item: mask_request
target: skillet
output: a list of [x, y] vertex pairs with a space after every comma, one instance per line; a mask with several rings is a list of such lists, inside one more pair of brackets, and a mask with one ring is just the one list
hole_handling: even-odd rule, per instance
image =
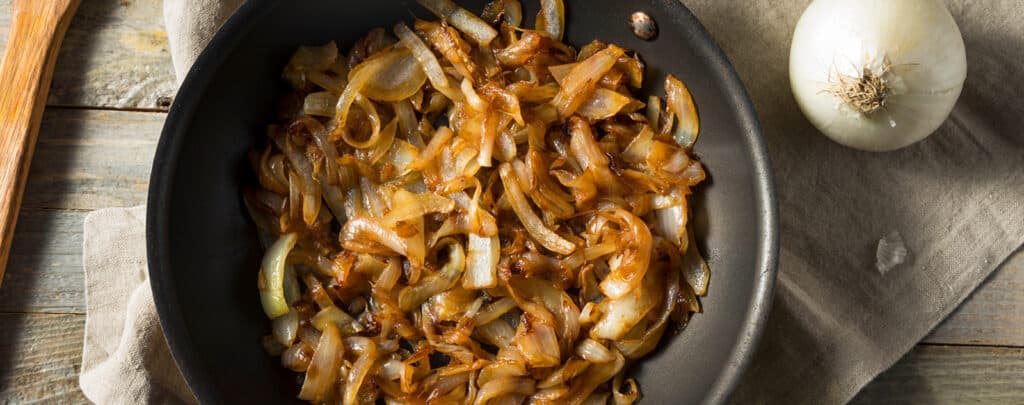
[[[372, 27], [392, 27], [399, 19], [410, 23], [414, 17], [434, 18], [412, 0], [343, 1], [339, 0], [250, 0], [221, 28], [186, 77], [167, 118], [154, 161], [148, 202], [147, 241], [150, 278], [160, 320], [175, 360], [197, 398], [204, 403], [299, 403], [296, 376], [263, 351], [261, 339], [271, 328], [260, 307], [255, 280], [262, 251], [241, 199], [243, 185], [256, 183], [245, 155], [264, 140], [265, 126], [272, 121], [277, 99], [286, 91], [279, 73], [296, 47], [335, 40], [343, 51]], [[695, 191], [693, 219], [698, 243], [712, 270], [709, 295], [702, 300], [704, 310], [677, 334], [666, 334], [657, 351], [630, 368], [642, 391], [642, 404], [723, 403], [736, 387], [763, 331], [772, 296], [778, 251], [777, 211], [770, 168], [757, 116], [741, 83], [727, 59], [693, 15], [676, 0], [566, 0], [567, 42], [578, 47], [596, 38], [637, 51], [648, 66], [641, 95], [663, 94], [662, 83], [669, 72], [683, 80], [694, 95], [703, 127], [695, 151], [706, 167], [709, 180]], [[643, 10], [657, 22], [660, 34], [652, 41], [639, 40], [628, 27], [629, 16]], [[531, 25], [538, 6], [536, 1], [523, 1], [525, 25]], [[464, 8], [479, 13], [486, 1], [459, 1]]]

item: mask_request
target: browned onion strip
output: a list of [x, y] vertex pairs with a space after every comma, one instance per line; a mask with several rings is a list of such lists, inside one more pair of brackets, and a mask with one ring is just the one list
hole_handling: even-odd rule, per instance
[[571, 254], [577, 247], [546, 227], [533, 211], [519, 186], [519, 180], [509, 163], [504, 163], [498, 168], [506, 194], [513, 209], [527, 231], [544, 246], [552, 251], [566, 255]]
[[293, 87], [278, 113], [282, 121], [268, 129], [269, 147], [250, 156], [259, 182], [244, 189], [244, 201], [264, 240], [275, 242], [258, 274], [261, 302], [273, 325], [263, 344], [288, 369], [306, 373], [301, 398], [322, 403], [414, 403], [562, 404], [633, 403], [639, 396], [638, 385], [623, 371], [624, 363], [652, 352], [671, 321], [683, 323], [701, 309], [700, 296], [708, 293], [709, 270], [695, 248], [687, 197], [705, 177], [703, 166], [691, 153], [699, 126], [691, 94], [673, 76], [666, 80], [667, 103], [655, 96], [640, 102], [632, 93], [643, 84], [644, 66], [639, 55], [597, 40], [577, 50], [559, 40], [565, 33], [564, 0], [542, 0], [535, 30], [522, 28], [522, 8], [518, 0], [493, 0], [479, 18], [449, 0], [419, 0], [444, 19], [394, 25], [396, 38], [381, 28], [371, 30], [341, 55], [334, 44], [298, 49], [282, 76]]
[[536, 30], [547, 33], [553, 40], [561, 41], [563, 36], [565, 21], [565, 13], [563, 0], [541, 0], [541, 9], [537, 16], [536, 25]]
[[603, 293], [613, 299], [619, 298], [637, 288], [650, 266], [652, 247], [652, 239], [650, 231], [644, 221], [626, 210], [616, 209], [610, 213], [611, 218], [620, 223], [628, 249], [616, 256], [618, 265], [613, 265], [611, 273], [599, 284]]
[[410, 28], [403, 23], [399, 23], [394, 29], [395, 33], [401, 40], [402, 45], [410, 49], [420, 64], [434, 88], [441, 92], [450, 99], [455, 100], [460, 100], [461, 96], [451, 88], [447, 77], [444, 73], [436, 57], [419, 36], [414, 33]]
[[446, 20], [466, 34], [480, 45], [486, 46], [497, 36], [497, 32], [484, 21], [477, 16], [466, 10], [458, 6], [452, 0], [417, 0], [417, 2], [442, 19]]
[[597, 78], [601, 77], [609, 71], [624, 53], [623, 49], [616, 46], [611, 45], [573, 67], [569, 73], [562, 81], [560, 91], [551, 102], [557, 109], [559, 114], [563, 117], [571, 116], [585, 101], [591, 97], [596, 89]]

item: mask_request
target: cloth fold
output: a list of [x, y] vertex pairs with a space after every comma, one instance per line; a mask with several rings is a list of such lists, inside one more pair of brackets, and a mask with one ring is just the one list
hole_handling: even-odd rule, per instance
[[[683, 0], [722, 46], [748, 88], [761, 119], [774, 168], [780, 208], [781, 261], [774, 305], [761, 346], [734, 396], [736, 403], [844, 403], [880, 372], [888, 368], [942, 320], [1006, 258], [1024, 242], [1024, 102], [1016, 95], [1023, 94], [1024, 26], [1024, 11], [1015, 0], [946, 0], [967, 44], [969, 72], [964, 91], [950, 118], [931, 138], [890, 154], [860, 152], [837, 145], [818, 133], [803, 117], [792, 98], [788, 82], [788, 50], [793, 28], [809, 0], [782, 2], [766, 0]], [[88, 310], [81, 385], [88, 398], [100, 404], [194, 402], [169, 355], [153, 306], [146, 277], [143, 208], [99, 210], [87, 216], [84, 248]], [[181, 79], [201, 49], [240, 0], [164, 0], [165, 17], [176, 71]], [[898, 232], [909, 251], [906, 262], [886, 272], [877, 271], [875, 250], [881, 238]]]
[[82, 369], [79, 382], [85, 396], [97, 404], [168, 404], [196, 402], [174, 362], [163, 334], [156, 311], [148, 279], [145, 232], [145, 206], [130, 208], [113, 208], [94, 211], [87, 215], [84, 225], [83, 243], [87, 314]]

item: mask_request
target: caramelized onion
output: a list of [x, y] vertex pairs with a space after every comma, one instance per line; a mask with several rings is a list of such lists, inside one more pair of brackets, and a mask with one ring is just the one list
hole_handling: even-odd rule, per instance
[[700, 297], [708, 293], [710, 273], [689, 227], [689, 194], [705, 177], [703, 165], [691, 154], [699, 126], [691, 93], [672, 75], [665, 80], [666, 102], [656, 96], [639, 100], [633, 94], [643, 84], [645, 67], [638, 54], [597, 40], [578, 50], [562, 42], [566, 21], [564, 0], [541, 0], [534, 29], [523, 28], [523, 10], [519, 0], [492, 0], [479, 18], [450, 0], [417, 0], [440, 19], [373, 29], [341, 55], [335, 43], [297, 49], [281, 76], [293, 87], [279, 114], [282, 121], [269, 127], [267, 147], [251, 154], [258, 182], [244, 189], [243, 200], [263, 240], [269, 244], [258, 274], [259, 298], [272, 327], [263, 346], [287, 368], [305, 374], [299, 398], [316, 403], [598, 404], [635, 402], [640, 386], [624, 372], [625, 361], [638, 359], [653, 351], [672, 321], [683, 324], [701, 309]]

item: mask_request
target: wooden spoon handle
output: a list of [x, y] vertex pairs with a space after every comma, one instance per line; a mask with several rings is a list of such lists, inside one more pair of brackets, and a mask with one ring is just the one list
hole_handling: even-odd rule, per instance
[[14, 0], [13, 6], [11, 29], [0, 70], [0, 285], [6, 268], [21, 200], [60, 44], [80, 0]]

